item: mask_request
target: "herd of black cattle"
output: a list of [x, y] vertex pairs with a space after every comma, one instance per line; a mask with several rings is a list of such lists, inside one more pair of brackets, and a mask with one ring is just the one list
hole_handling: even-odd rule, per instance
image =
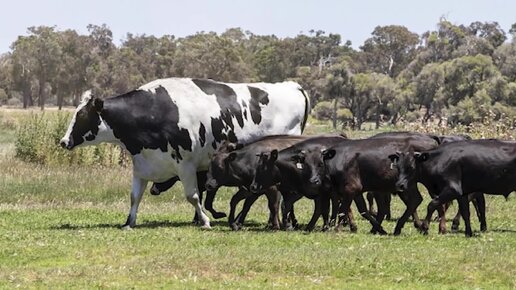
[[[322, 214], [324, 231], [335, 225], [338, 229], [347, 223], [353, 232], [357, 229], [350, 207], [353, 200], [360, 214], [372, 224], [372, 233], [386, 234], [381, 222], [390, 215], [390, 205], [391, 193], [397, 193], [405, 205], [405, 211], [399, 219], [394, 230], [394, 235], [398, 235], [411, 215], [415, 226], [426, 235], [433, 213], [437, 210], [439, 214], [439, 232], [446, 232], [445, 210], [451, 200], [458, 199], [459, 211], [454, 219], [452, 230], [456, 230], [461, 215], [464, 221], [466, 236], [473, 236], [470, 222], [469, 201], [473, 201], [481, 224], [481, 230], [486, 231], [484, 194], [495, 194], [507, 196], [516, 189], [516, 142], [491, 139], [473, 140], [467, 136], [444, 136], [407, 132], [391, 132], [376, 135], [367, 139], [351, 140], [341, 135], [301, 136], [268, 136], [249, 144], [224, 143], [214, 154], [208, 172], [198, 173], [200, 191], [207, 191], [204, 207], [217, 219], [227, 215], [212, 208], [216, 190], [222, 186], [239, 187], [238, 191], [230, 201], [229, 226], [236, 231], [241, 228], [251, 206], [260, 195], [266, 195], [270, 212], [268, 225], [273, 229], [292, 229], [298, 227], [293, 204], [303, 196], [315, 201], [314, 212], [305, 230], [311, 231]], [[421, 221], [416, 210], [423, 200], [417, 186], [418, 181], [426, 187], [433, 200], [428, 204], [426, 217]], [[155, 183], [151, 189], [152, 194], [157, 195], [171, 187], [179, 179], [175, 178], [163, 183]], [[235, 216], [237, 204], [245, 198], [245, 203], [240, 213]], [[372, 199], [377, 203], [377, 213], [372, 210]], [[363, 195], [368, 191], [369, 210]], [[281, 223], [279, 216], [281, 206]]]

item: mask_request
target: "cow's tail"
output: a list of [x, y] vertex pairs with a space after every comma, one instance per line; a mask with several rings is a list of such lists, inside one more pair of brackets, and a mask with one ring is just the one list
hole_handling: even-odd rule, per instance
[[301, 133], [303, 133], [307, 122], [307, 120], [311, 110], [311, 106], [310, 99], [308, 95], [305, 90], [300, 87], [299, 88], [300, 92], [302, 93], [305, 98], [305, 111], [303, 121], [301, 125]]

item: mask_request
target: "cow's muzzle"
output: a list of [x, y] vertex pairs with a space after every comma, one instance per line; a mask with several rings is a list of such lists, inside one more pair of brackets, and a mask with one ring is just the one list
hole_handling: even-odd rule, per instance
[[321, 185], [321, 179], [317, 176], [313, 176], [315, 177], [310, 178], [310, 183], [314, 185]]
[[63, 138], [60, 142], [60, 146], [65, 149], [69, 150], [73, 149], [73, 141], [72, 139], [68, 139], [68, 140]]

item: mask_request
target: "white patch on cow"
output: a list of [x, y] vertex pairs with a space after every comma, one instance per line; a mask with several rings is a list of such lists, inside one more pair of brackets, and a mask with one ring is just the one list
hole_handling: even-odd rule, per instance
[[61, 140], [61, 142], [65, 142], [67, 145], [69, 142], [70, 136], [71, 134], [76, 121], [77, 113], [86, 106], [89, 101], [91, 100], [92, 96], [91, 90], [88, 90], [83, 93], [80, 104], [78, 106], [75, 111], [71, 121], [67, 130], [64, 137]]

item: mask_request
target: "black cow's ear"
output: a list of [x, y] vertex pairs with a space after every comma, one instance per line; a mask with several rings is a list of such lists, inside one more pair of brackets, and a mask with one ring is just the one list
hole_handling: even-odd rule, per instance
[[93, 105], [96, 111], [99, 112], [103, 109], [103, 103], [104, 103], [102, 99], [98, 98], [94, 98], [93, 101]]
[[414, 159], [415, 157], [416, 161], [423, 162], [427, 160], [428, 160], [429, 156], [429, 153], [425, 152], [415, 152], [414, 155]]
[[278, 157], [278, 151], [279, 150], [276, 149], [272, 150], [270, 154], [270, 159], [268, 159], [272, 162], [276, 161]]
[[400, 153], [398, 152], [394, 153], [396, 154], [392, 154], [387, 157], [392, 161], [390, 162], [393, 162], [394, 163], [398, 161], [400, 157]]
[[323, 151], [322, 152], [323, 160], [327, 160], [331, 159], [336, 155], [336, 151], [333, 149], [327, 149]]
[[236, 152], [231, 152], [226, 159], [229, 163], [230, 162], [235, 160], [237, 156]]

